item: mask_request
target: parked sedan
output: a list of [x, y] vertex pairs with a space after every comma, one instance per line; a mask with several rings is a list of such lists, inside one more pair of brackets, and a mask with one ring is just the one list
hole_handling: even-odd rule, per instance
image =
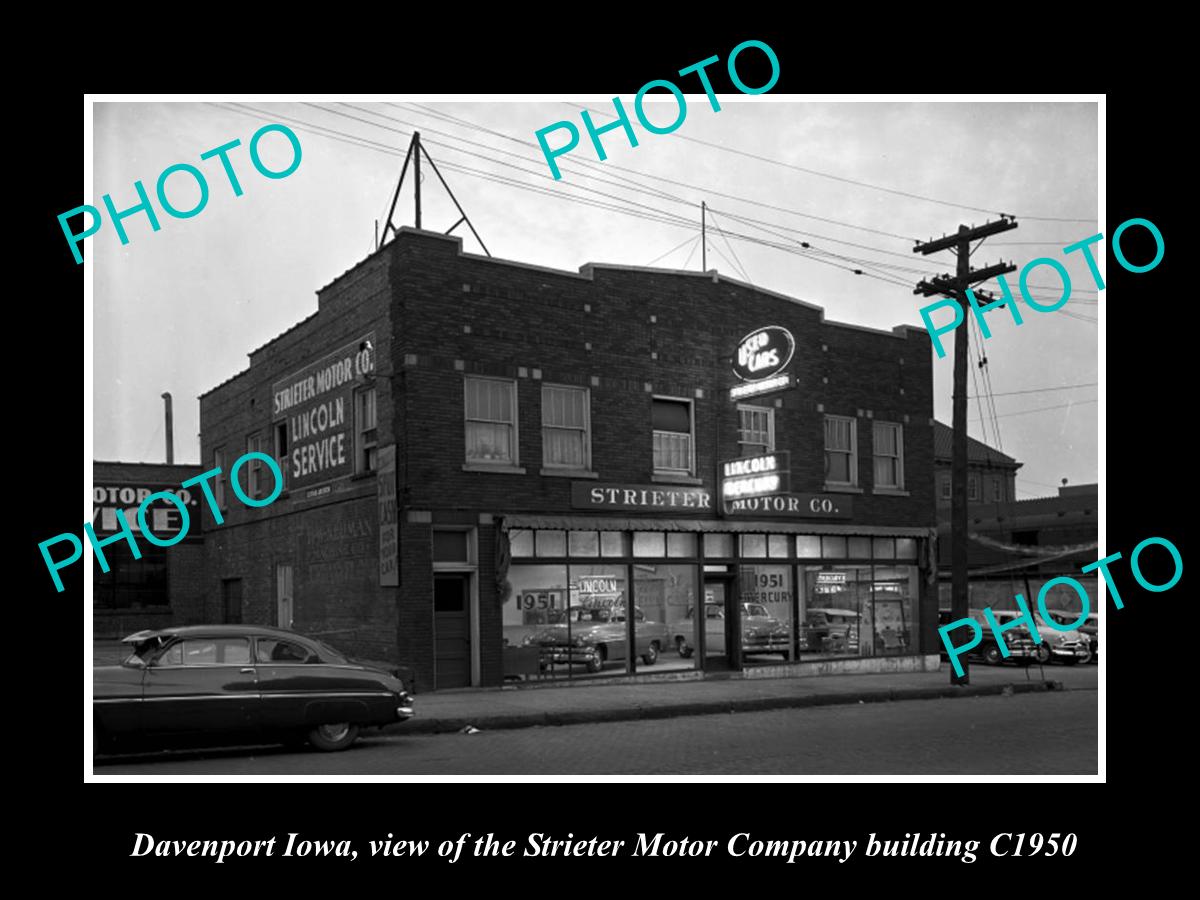
[[[1089, 663], [1092, 655], [1091, 644], [1087, 636], [1078, 630], [1062, 631], [1055, 628], [1045, 621], [1038, 612], [1034, 611], [1032, 615], [1038, 632], [1042, 639], [1041, 643], [1036, 646], [1037, 661], [1042, 664], [1054, 662], [1070, 665]], [[1016, 610], [993, 610], [992, 611], [997, 623], [1002, 625], [1013, 620], [1023, 614]], [[1022, 625], [1013, 630], [1024, 631], [1026, 626]]]
[[[1098, 632], [1099, 626], [1097, 613], [1092, 612], [1088, 614], [1085, 622], [1077, 627], [1078, 631], [1087, 636], [1091, 650], [1091, 662], [1098, 662]], [[1075, 612], [1068, 612], [1057, 610], [1050, 610], [1050, 616], [1061, 625], [1070, 625], [1078, 620], [1079, 614]]]
[[245, 625], [211, 625], [141, 631], [123, 639], [133, 650], [121, 665], [93, 668], [93, 720], [96, 751], [189, 742], [245, 743], [266, 740], [304, 740], [320, 751], [341, 750], [353, 743], [362, 727], [378, 727], [412, 718], [413, 701], [396, 670], [387, 664], [352, 659], [323, 642], [279, 628]]

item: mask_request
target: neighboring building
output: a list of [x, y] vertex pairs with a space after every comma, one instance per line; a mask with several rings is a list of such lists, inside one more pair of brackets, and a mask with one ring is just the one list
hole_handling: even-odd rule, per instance
[[[93, 553], [93, 629], [95, 639], [120, 638], [142, 629], [204, 622], [203, 546], [198, 512], [200, 496], [180, 487], [183, 482], [201, 473], [200, 466], [94, 461], [93, 466], [93, 528], [99, 540], [116, 534], [118, 508], [139, 540], [140, 559], [135, 559], [127, 541], [121, 539], [102, 548], [110, 572], [104, 572]], [[136, 514], [140, 503], [151, 494], [167, 490], [177, 493], [187, 505], [190, 519], [188, 533], [180, 542], [168, 547], [157, 547], [142, 538]], [[169, 539], [178, 534], [182, 523], [178, 509], [167, 501], [158, 501], [147, 509], [147, 525], [158, 538]]]
[[[610, 674], [750, 668], [777, 673], [786, 662], [821, 661], [820, 671], [937, 667], [936, 604], [929, 548], [935, 525], [931, 346], [924, 329], [904, 326], [889, 332], [825, 321], [821, 308], [715, 274], [591, 264], [574, 273], [463, 253], [460, 239], [404, 228], [397, 237], [318, 292], [318, 311], [251, 353], [248, 368], [200, 397], [202, 461], [224, 471], [247, 450], [260, 449], [278, 460], [286, 480], [284, 493], [264, 508], [248, 508], [234, 497], [226, 475], [215, 488], [225, 524], [204, 515], [206, 616], [289, 626], [361, 654], [408, 664], [420, 690], [499, 684], [507, 677], [582, 677], [591, 668]], [[774, 497], [742, 496], [726, 507], [717, 493], [720, 462], [756, 456], [750, 488], [783, 478]], [[265, 499], [275, 487], [271, 469], [257, 462], [237, 474], [247, 495]]]
[[[968, 435], [968, 471], [967, 486], [968, 504], [1008, 503], [1016, 501], [1015, 476], [1022, 464], [1009, 456]], [[951, 486], [952, 428], [936, 420], [934, 425], [935, 471], [938, 512], [947, 514], [951, 504]]]
[[[1056, 496], [1014, 500], [1015, 472], [1023, 464], [975, 439], [968, 438], [969, 453], [968, 554], [970, 608], [1016, 609], [1015, 594], [1023, 594], [1032, 610], [1043, 583], [1059, 576], [1071, 576], [1085, 586], [1093, 604], [1096, 599], [1096, 573], [1080, 574], [1081, 567], [1098, 559], [1098, 485], [1061, 486]], [[951, 562], [949, 480], [951, 429], [939, 422], [934, 425], [939, 484], [938, 527], [939, 592], [941, 608], [951, 607]], [[1055, 585], [1047, 596], [1047, 608], [1078, 612], [1082, 601], [1070, 586]], [[969, 490], [974, 483], [984, 485], [984, 491]]]

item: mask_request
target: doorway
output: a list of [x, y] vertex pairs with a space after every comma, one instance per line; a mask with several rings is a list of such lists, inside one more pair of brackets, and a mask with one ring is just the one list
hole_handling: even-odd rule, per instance
[[435, 690], [471, 686], [470, 573], [441, 573], [434, 576], [434, 608]]
[[702, 627], [703, 655], [703, 670], [707, 672], [736, 670], [740, 668], [740, 615], [735, 599], [735, 578], [731, 575], [720, 575], [706, 574], [704, 578], [705, 605]]
[[293, 569], [291, 565], [278, 564], [276, 568], [277, 602], [277, 624], [279, 628], [291, 629], [294, 617]]
[[240, 624], [242, 620], [242, 579], [236, 578], [234, 579], [223, 579], [221, 583], [222, 593], [222, 621], [227, 624]]

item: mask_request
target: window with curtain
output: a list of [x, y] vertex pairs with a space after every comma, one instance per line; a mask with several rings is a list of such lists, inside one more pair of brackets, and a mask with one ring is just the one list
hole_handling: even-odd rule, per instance
[[691, 474], [693, 470], [692, 453], [692, 421], [690, 401], [654, 398], [652, 402], [653, 463], [655, 471], [673, 474]]
[[904, 488], [903, 465], [903, 442], [902, 425], [883, 422], [875, 422], [873, 428], [874, 472], [874, 484], [876, 488], [889, 488], [899, 490]]
[[516, 385], [515, 381], [468, 377], [465, 381], [465, 410], [466, 460], [473, 463], [517, 465], [516, 428]]
[[590, 413], [589, 394], [588, 389], [550, 385], [542, 385], [542, 417], [543, 465], [553, 467], [585, 470], [590, 468]]
[[826, 481], [832, 484], [857, 485], [856, 430], [856, 420], [852, 418], [826, 415], [825, 420], [825, 459]]
[[745, 457], [762, 455], [774, 451], [774, 409], [744, 405], [738, 405], [739, 426], [738, 438], [741, 455]]
[[376, 389], [372, 387], [358, 392], [355, 397], [356, 417], [357, 453], [356, 472], [371, 472], [377, 468], [377, 400]]

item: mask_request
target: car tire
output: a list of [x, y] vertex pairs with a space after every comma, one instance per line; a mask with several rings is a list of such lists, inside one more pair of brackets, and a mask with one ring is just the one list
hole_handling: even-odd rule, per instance
[[676, 646], [678, 654], [681, 658], [692, 658], [695, 649], [687, 645], [686, 639], [682, 637], [678, 637], [676, 640]]
[[309, 743], [316, 749], [323, 752], [331, 752], [343, 750], [355, 741], [359, 733], [359, 726], [355, 724], [342, 722], [344, 723], [327, 723], [316, 727], [310, 730], [307, 735]]
[[595, 652], [593, 656], [587, 661], [587, 671], [591, 673], [597, 673], [602, 670], [606, 657], [606, 651], [605, 646], [601, 645], [594, 648]]
[[1003, 657], [999, 648], [993, 645], [987, 648], [983, 654], [984, 662], [990, 665], [1000, 665], [1003, 661]]
[[1053, 654], [1045, 643], [1037, 645], [1036, 652], [1036, 661], [1042, 665], [1046, 665], [1050, 663]]
[[657, 641], [652, 641], [649, 646], [646, 653], [642, 657], [644, 663], [648, 666], [654, 665], [657, 662], [659, 654], [659, 647]]

